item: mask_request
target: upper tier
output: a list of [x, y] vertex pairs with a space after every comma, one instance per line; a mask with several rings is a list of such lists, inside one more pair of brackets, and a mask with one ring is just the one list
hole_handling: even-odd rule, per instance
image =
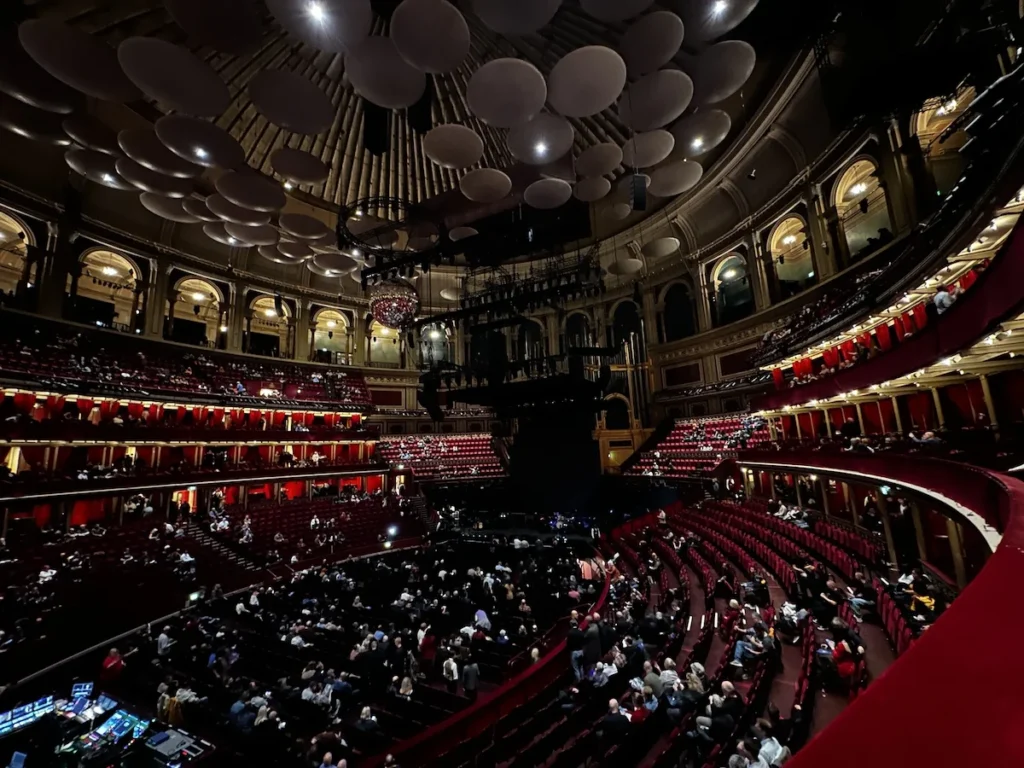
[[372, 408], [365, 380], [359, 370], [344, 370], [233, 355], [227, 353], [193, 349], [122, 334], [76, 327], [10, 311], [2, 313], [5, 333], [0, 343], [0, 378], [66, 393], [144, 397], [165, 396], [226, 405], [317, 408], [322, 410], [364, 412]]

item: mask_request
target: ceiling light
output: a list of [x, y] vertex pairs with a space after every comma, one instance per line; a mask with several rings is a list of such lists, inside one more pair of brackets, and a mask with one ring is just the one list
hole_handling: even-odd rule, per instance
[[230, 245], [235, 245], [239, 242], [235, 237], [229, 236], [228, 241]]
[[328, 320], [326, 324], [328, 328], [332, 328], [336, 327], [336, 322], [332, 320]]
[[704, 144], [704, 139], [701, 137], [697, 137], [692, 140], [691, 146], [693, 150], [699, 150], [703, 148]]
[[716, 16], [722, 13], [728, 8], [728, 2], [725, 0], [716, 0], [713, 7], [713, 12]]
[[429, 335], [431, 340], [439, 340], [441, 337], [441, 332], [436, 329], [432, 329]]
[[548, 145], [542, 141], [538, 141], [534, 148], [536, 156], [542, 157], [546, 155], [548, 151]]
[[291, 181], [286, 181], [284, 184], [284, 188], [287, 190], [291, 190], [295, 187]]
[[810, 271], [807, 276], [808, 278], [812, 278], [815, 276], [815, 272], [814, 271]]
[[113, 183], [115, 179], [113, 175], [109, 173], [103, 173], [102, 180], [107, 183]]
[[203, 301], [205, 297], [203, 293], [198, 292], [194, 292], [192, 295], [193, 300], [197, 302]]
[[353, 248], [351, 252], [353, 256], [357, 257], [361, 257], [361, 250], [357, 248]]
[[223, 333], [227, 333], [228, 331], [228, 326], [226, 325], [221, 325], [220, 328], [220, 332]]
[[357, 217], [361, 217], [363, 214], [362, 210], [357, 208], [355, 211], [355, 216]]
[[104, 275], [111, 276], [115, 276], [119, 273], [116, 269], [110, 266], [104, 266], [101, 271]]
[[193, 151], [196, 158], [203, 159], [207, 159], [209, 152], [202, 147], [196, 146]]
[[849, 191], [849, 196], [856, 196], [862, 194], [867, 191], [867, 184], [864, 182], [859, 182], [852, 186]]
[[308, 3], [307, 8], [308, 13], [313, 19], [315, 21], [322, 24], [326, 19], [326, 11], [321, 3], [314, 0], [312, 2]]
[[737, 269], [728, 269], [723, 274], [723, 279], [731, 279], [737, 276]]
[[790, 245], [796, 242], [797, 239], [795, 235], [786, 235], [782, 240], [783, 245]]
[[275, 310], [271, 308], [268, 308], [264, 310], [264, 315], [268, 317], [273, 317], [277, 314]]

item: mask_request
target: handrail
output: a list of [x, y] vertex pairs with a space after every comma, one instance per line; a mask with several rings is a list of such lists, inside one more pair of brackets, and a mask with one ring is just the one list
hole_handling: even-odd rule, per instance
[[[812, 453], [790, 454], [747, 452], [739, 464], [798, 471], [809, 466], [820, 474], [835, 474], [867, 484], [885, 484], [923, 489], [945, 508], [982, 520], [1002, 537], [983, 568], [940, 619], [792, 760], [793, 768], [864, 768], [903, 768], [908, 765], [927, 765], [931, 768], [959, 768], [976, 765], [1019, 765], [1021, 752], [1014, 739], [1024, 715], [1019, 686], [1024, 679], [1024, 656], [1011, 652], [1000, 652], [988, 645], [1019, 636], [1024, 629], [1024, 616], [1006, 601], [1024, 575], [1024, 482], [983, 468], [947, 461], [880, 454], [872, 456]], [[957, 686], [949, 687], [953, 675]]]

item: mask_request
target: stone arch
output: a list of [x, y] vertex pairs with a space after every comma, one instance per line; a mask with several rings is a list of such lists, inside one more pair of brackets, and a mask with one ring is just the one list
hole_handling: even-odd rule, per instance
[[692, 287], [687, 281], [675, 280], [666, 285], [659, 295], [656, 310], [658, 321], [658, 330], [659, 342], [666, 343], [681, 340], [697, 333], [697, 305]]
[[832, 191], [832, 201], [837, 213], [842, 234], [845, 238], [851, 256], [862, 256], [892, 239], [892, 224], [887, 193], [880, 182], [880, 165], [874, 157], [862, 154], [854, 158], [838, 177]]
[[771, 265], [778, 282], [781, 299], [786, 299], [799, 293], [818, 282], [809, 236], [809, 227], [805, 217], [795, 212], [790, 212], [774, 225], [768, 235], [767, 244]]
[[28, 246], [35, 246], [35, 237], [33, 232], [21, 218], [6, 209], [0, 209], [0, 290], [16, 292], [20, 283], [26, 276], [29, 283], [33, 283], [36, 277], [34, 264], [27, 277], [25, 273], [25, 265], [28, 258]]
[[755, 305], [753, 286], [754, 275], [750, 275], [745, 255], [739, 251], [732, 251], [721, 256], [711, 267], [709, 289], [715, 325], [722, 326], [746, 317], [754, 313]]
[[632, 409], [628, 399], [621, 393], [611, 393], [604, 398], [607, 406], [603, 414], [604, 429], [615, 430], [631, 430], [633, 418]]
[[81, 322], [125, 330], [129, 330], [135, 323], [134, 315], [139, 310], [137, 292], [141, 276], [140, 268], [133, 258], [121, 252], [104, 247], [95, 247], [83, 251], [78, 258], [78, 271], [66, 276], [65, 291], [71, 298], [72, 319]]
[[206, 343], [215, 342], [222, 331], [226, 304], [222, 290], [214, 283], [206, 278], [194, 275], [184, 275], [175, 282], [171, 296], [170, 316], [174, 319], [171, 333], [174, 340], [190, 343]]

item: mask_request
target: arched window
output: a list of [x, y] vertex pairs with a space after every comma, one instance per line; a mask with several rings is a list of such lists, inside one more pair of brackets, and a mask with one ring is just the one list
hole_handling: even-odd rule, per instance
[[246, 347], [249, 352], [267, 356], [280, 356], [287, 347], [288, 319], [292, 313], [286, 302], [282, 302], [279, 310], [274, 297], [264, 295], [256, 298], [249, 304], [252, 315], [251, 326], [251, 334]]
[[713, 269], [711, 290], [714, 308], [713, 313], [716, 326], [721, 326], [747, 317], [755, 311], [754, 293], [745, 258], [740, 253], [732, 253], [722, 258]]
[[[27, 257], [28, 231], [26, 227], [14, 217], [0, 211], [0, 290], [7, 292], [13, 292], [17, 290], [18, 284], [23, 278], [25, 265]], [[27, 280], [34, 283], [35, 279], [35, 267]]]
[[818, 282], [813, 260], [810, 241], [807, 236], [807, 226], [803, 219], [798, 216], [789, 216], [778, 224], [770, 236], [769, 245], [773, 269], [778, 280], [781, 296], [783, 300], [799, 293]]
[[124, 255], [105, 249], [96, 249], [86, 252], [81, 258], [81, 273], [77, 279], [70, 273], [66, 280], [66, 291], [72, 298], [71, 319], [79, 322], [124, 330], [129, 330], [133, 324], [136, 310], [140, 310], [136, 297], [136, 291], [139, 275], [138, 267]]
[[451, 334], [449, 329], [442, 324], [431, 324], [423, 327], [420, 332], [420, 366], [425, 369], [432, 368], [451, 361]]
[[961, 127], [950, 135], [944, 135], [945, 131], [964, 111], [973, 100], [975, 92], [972, 86], [960, 90], [955, 97], [934, 105], [918, 113], [914, 121], [914, 129], [924, 158], [935, 182], [937, 191], [943, 194], [948, 193], [963, 174], [965, 159], [960, 150], [969, 138], [969, 134]]
[[630, 419], [628, 403], [620, 397], [608, 397], [605, 401], [606, 410], [605, 413], [605, 428], [609, 430], [628, 430], [630, 427]]
[[516, 359], [520, 361], [533, 360], [545, 357], [544, 341], [543, 332], [539, 324], [531, 320], [527, 320], [519, 326], [516, 342]]
[[592, 341], [590, 323], [587, 315], [581, 312], [576, 312], [567, 316], [565, 327], [565, 343], [567, 349], [574, 348], [582, 348], [592, 346]]
[[623, 343], [627, 342], [634, 333], [638, 338], [642, 330], [642, 326], [639, 309], [632, 300], [621, 301], [615, 308], [610, 329], [612, 347], [621, 347]]
[[681, 282], [672, 285], [666, 290], [662, 301], [663, 305], [661, 329], [662, 337], [659, 341], [668, 342], [680, 340], [693, 335], [696, 331], [695, 305], [689, 287]]
[[339, 364], [350, 364], [352, 340], [349, 331], [347, 318], [341, 311], [331, 308], [325, 308], [320, 310], [312, 317], [311, 328], [311, 359], [319, 362]]
[[401, 366], [401, 343], [399, 331], [387, 327], [374, 320], [369, 327], [370, 334], [367, 360], [373, 364], [397, 368]]
[[176, 341], [193, 344], [215, 346], [218, 339], [226, 334], [227, 326], [222, 324], [227, 320], [221, 315], [224, 308], [221, 292], [213, 283], [201, 278], [188, 277], [180, 279], [175, 287], [176, 300], [171, 307], [174, 323], [170, 325], [170, 338]]
[[879, 183], [877, 165], [871, 159], [860, 159], [851, 164], [837, 181], [834, 200], [842, 229], [851, 257], [864, 256], [893, 238], [886, 193]]

